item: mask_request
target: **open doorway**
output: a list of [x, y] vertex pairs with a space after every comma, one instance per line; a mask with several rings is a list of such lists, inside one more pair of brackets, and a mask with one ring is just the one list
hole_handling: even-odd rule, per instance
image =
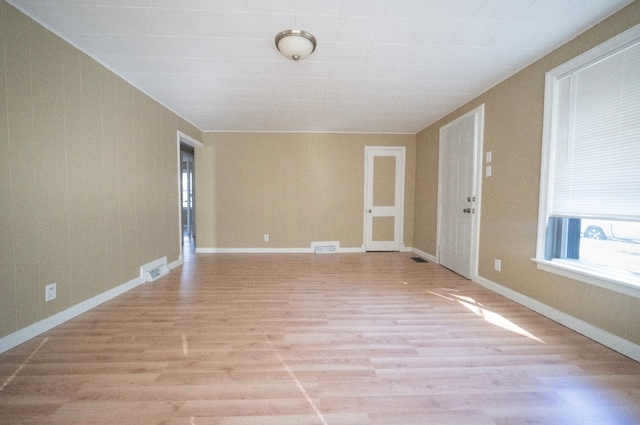
[[196, 188], [195, 165], [195, 149], [203, 146], [202, 143], [183, 133], [178, 131], [177, 137], [179, 188], [179, 203], [180, 219], [179, 223], [180, 241], [180, 258], [183, 262], [186, 256], [191, 257], [195, 255], [196, 243]]
[[185, 252], [193, 252], [195, 249], [195, 183], [195, 163], [194, 148], [182, 143], [180, 145], [180, 180], [181, 208], [182, 212], [181, 216], [182, 240], [183, 248]]

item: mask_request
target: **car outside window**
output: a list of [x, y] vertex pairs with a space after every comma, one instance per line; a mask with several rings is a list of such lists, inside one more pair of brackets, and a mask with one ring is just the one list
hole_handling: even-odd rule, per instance
[[579, 255], [579, 260], [594, 264], [623, 270], [640, 275], [640, 223], [620, 221], [592, 220], [585, 219], [581, 221], [581, 237]]

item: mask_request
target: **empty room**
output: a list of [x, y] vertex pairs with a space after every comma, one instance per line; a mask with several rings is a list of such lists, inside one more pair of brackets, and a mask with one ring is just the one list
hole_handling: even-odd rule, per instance
[[615, 425], [640, 423], [640, 12], [640, 0], [245, 0], [119, 0], [1, 0], [0, 11], [0, 424], [327, 425]]

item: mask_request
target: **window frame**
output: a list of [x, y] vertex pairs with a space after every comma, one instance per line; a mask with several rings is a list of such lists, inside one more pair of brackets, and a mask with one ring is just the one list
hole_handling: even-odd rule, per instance
[[550, 216], [550, 190], [552, 182], [552, 173], [554, 138], [557, 113], [557, 81], [563, 76], [576, 70], [593, 61], [606, 58], [625, 45], [632, 42], [640, 37], [640, 24], [631, 28], [570, 60], [547, 72], [545, 78], [543, 132], [541, 160], [540, 190], [536, 255], [532, 260], [537, 263], [537, 268], [541, 270], [614, 291], [640, 298], [640, 278], [631, 273], [620, 270], [584, 263], [577, 260], [556, 258], [548, 260], [545, 259], [548, 220]]

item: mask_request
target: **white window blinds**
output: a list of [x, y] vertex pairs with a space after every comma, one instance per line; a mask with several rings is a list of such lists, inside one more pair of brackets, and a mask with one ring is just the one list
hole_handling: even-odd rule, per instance
[[630, 43], [603, 58], [598, 59], [556, 79], [555, 96], [556, 111], [551, 156], [551, 188], [549, 214], [553, 216], [629, 220], [640, 220], [640, 38]]

